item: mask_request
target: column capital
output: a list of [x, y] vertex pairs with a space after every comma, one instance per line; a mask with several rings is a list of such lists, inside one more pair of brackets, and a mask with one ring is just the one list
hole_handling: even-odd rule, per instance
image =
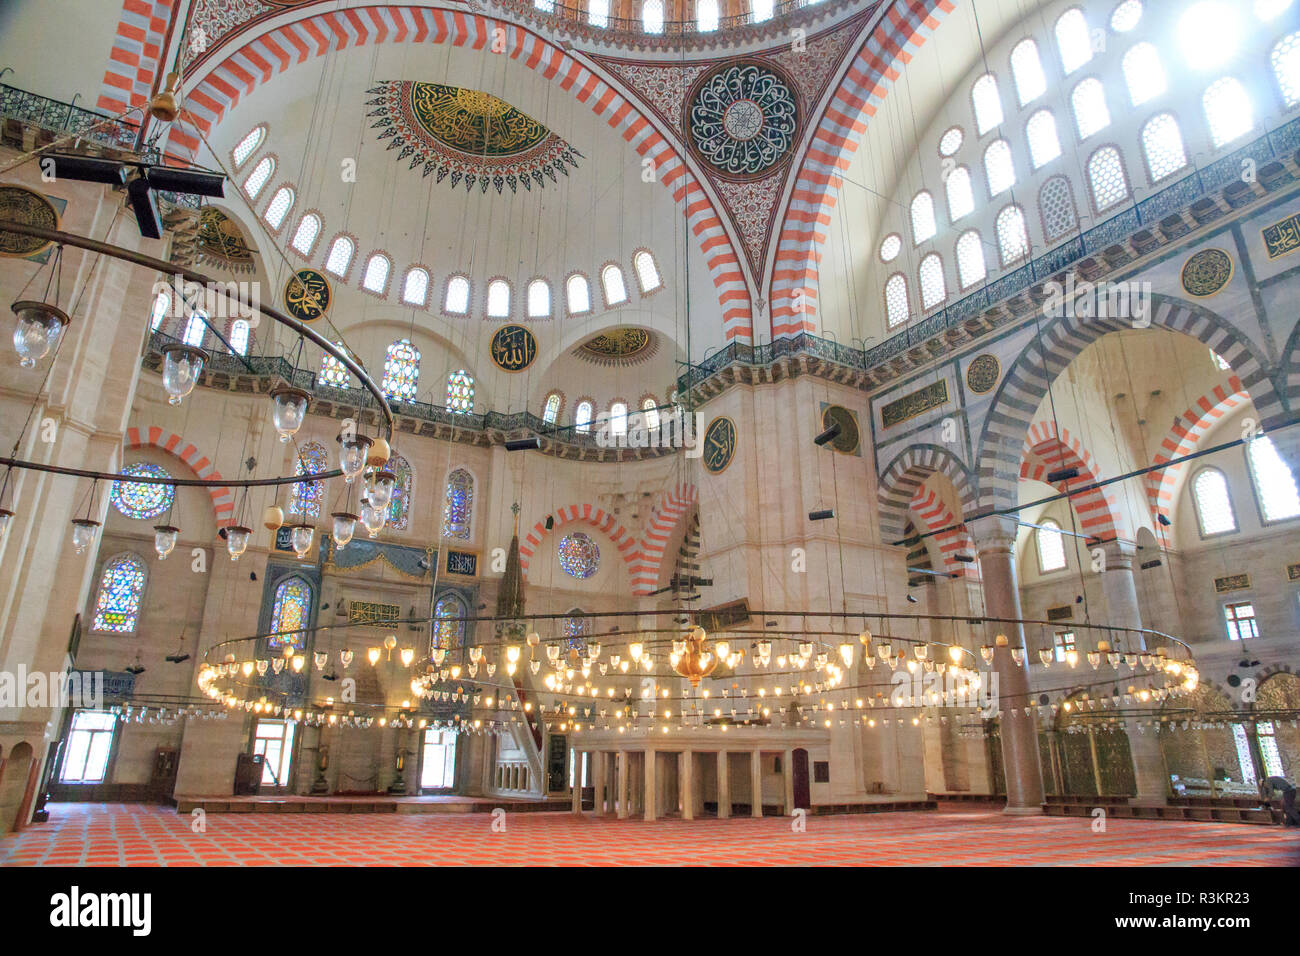
[[1137, 552], [1136, 543], [1122, 540], [1117, 538], [1105, 541], [1093, 547], [1101, 547], [1105, 558], [1104, 571], [1118, 570], [1131, 570]]
[[977, 551], [980, 556], [993, 553], [1010, 553], [1014, 547], [1018, 530], [1018, 521], [1014, 516], [1000, 515], [988, 515], [966, 521]]

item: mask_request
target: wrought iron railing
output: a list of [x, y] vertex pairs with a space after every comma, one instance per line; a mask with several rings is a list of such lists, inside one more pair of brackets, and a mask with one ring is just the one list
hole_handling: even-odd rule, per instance
[[593, 19], [589, 5], [579, 6], [558, 2], [539, 4], [531, 0], [485, 0], [484, 7], [495, 6], [524, 18], [539, 19], [561, 30], [567, 25], [576, 25], [594, 33], [636, 36], [640, 40], [661, 40], [677, 38], [707, 38], [727, 32], [754, 26], [771, 27], [792, 16], [806, 10], [829, 11], [849, 4], [853, 0], [780, 0], [775, 4], [771, 15], [759, 21], [751, 11], [719, 18], [717, 27], [709, 30], [701, 29], [698, 19], [678, 20], [665, 20], [658, 31], [648, 31], [641, 19], [605, 15]]

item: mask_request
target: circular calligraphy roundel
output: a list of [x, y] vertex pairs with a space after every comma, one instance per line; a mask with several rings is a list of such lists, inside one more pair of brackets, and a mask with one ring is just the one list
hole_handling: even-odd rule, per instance
[[327, 313], [332, 301], [332, 289], [328, 279], [321, 273], [313, 269], [301, 269], [289, 278], [284, 289], [285, 310], [293, 317], [303, 322], [315, 321]]
[[516, 325], [506, 325], [497, 330], [491, 341], [490, 352], [493, 362], [504, 371], [517, 372], [527, 369], [535, 360], [537, 352], [537, 341], [529, 329]]
[[766, 174], [791, 156], [798, 129], [799, 114], [794, 85], [769, 62], [742, 61], [725, 64], [702, 76], [696, 83], [689, 98], [688, 115], [691, 148], [698, 158], [722, 176], [734, 179], [750, 179]]

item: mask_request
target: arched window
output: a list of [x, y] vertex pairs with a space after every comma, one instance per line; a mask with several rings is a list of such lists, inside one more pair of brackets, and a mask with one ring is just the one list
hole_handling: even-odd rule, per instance
[[617, 401], [610, 406], [610, 433], [616, 435], [626, 435], [628, 426], [627, 418], [628, 412], [628, 407], [625, 402]]
[[551, 299], [549, 283], [542, 279], [534, 279], [529, 285], [527, 291], [528, 312], [529, 318], [545, 318], [551, 316]]
[[1219, 148], [1243, 136], [1254, 128], [1253, 105], [1249, 95], [1243, 85], [1234, 77], [1222, 77], [1208, 87], [1203, 98], [1203, 106], [1214, 147]]
[[472, 413], [474, 407], [475, 385], [473, 377], [464, 369], [453, 371], [448, 377], [446, 391], [446, 406], [450, 411], [460, 414]]
[[923, 309], [928, 310], [942, 303], [947, 296], [941, 257], [936, 253], [931, 253], [923, 258], [920, 264], [918, 273]]
[[292, 239], [292, 247], [304, 256], [310, 256], [322, 228], [322, 221], [315, 213], [308, 213], [302, 217]]
[[157, 331], [161, 326], [171, 307], [171, 293], [165, 290], [158, 293], [151, 311], [150, 326], [151, 331]]
[[662, 0], [643, 0], [642, 9], [642, 20], [643, 28], [646, 33], [658, 34], [663, 32], [664, 18], [664, 11]]
[[914, 245], [918, 244], [933, 237], [937, 231], [933, 200], [929, 192], [923, 190], [916, 195], [912, 201], [910, 211]]
[[898, 233], [891, 233], [882, 240], [879, 249], [879, 254], [882, 262], [888, 263], [893, 261], [900, 254], [902, 247], [902, 240]]
[[1046, 237], [1050, 243], [1077, 229], [1077, 211], [1074, 203], [1070, 181], [1064, 176], [1053, 176], [1046, 181], [1040, 189], [1038, 200]]
[[269, 648], [282, 648], [287, 645], [299, 650], [303, 649], [305, 638], [304, 630], [310, 623], [312, 594], [310, 586], [301, 577], [293, 576], [283, 580], [275, 589], [270, 628], [273, 633], [268, 642]]
[[1064, 72], [1068, 75], [1092, 60], [1091, 37], [1086, 19], [1081, 9], [1073, 8], [1062, 15], [1057, 21], [1055, 28], [1055, 35]]
[[1037, 170], [1061, 155], [1061, 147], [1054, 116], [1049, 109], [1040, 109], [1032, 115], [1026, 125], [1026, 135], [1030, 154], [1032, 169]]
[[282, 186], [273, 196], [264, 214], [264, 219], [273, 231], [279, 231], [295, 201], [295, 194], [293, 189], [287, 186]]
[[602, 282], [606, 304], [612, 306], [626, 302], [628, 298], [622, 270], [617, 264], [609, 264], [604, 267], [601, 273]]
[[642, 294], [647, 294], [661, 287], [662, 281], [652, 254], [646, 250], [640, 250], [634, 254], [633, 259], [634, 268]]
[[276, 165], [273, 157], [268, 156], [260, 160], [245, 181], [243, 188], [250, 199], [256, 200], [274, 172]]
[[642, 413], [645, 427], [647, 431], [652, 433], [657, 432], [660, 426], [660, 419], [657, 400], [652, 396], [644, 397], [641, 403]]
[[562, 570], [571, 577], [582, 579], [590, 578], [598, 569], [600, 556], [598, 547], [595, 541], [584, 533], [579, 531], [563, 536], [558, 545], [558, 559]]
[[905, 276], [899, 272], [889, 278], [885, 285], [885, 300], [888, 325], [891, 329], [908, 321], [909, 317], [909, 309], [907, 283]]
[[1243, 23], [1246, 19], [1244, 12], [1233, 8], [1245, 4], [1225, 3], [1221, 0], [1198, 0], [1194, 2], [1177, 5], [1182, 8], [1176, 28], [1177, 40], [1189, 66], [1202, 70], [1212, 68], [1224, 63], [1237, 53], [1241, 44]]
[[1096, 211], [1100, 213], [1123, 201], [1128, 195], [1128, 184], [1118, 148], [1108, 146], [1097, 150], [1088, 162], [1088, 177]]
[[1034, 40], [1028, 38], [1021, 41], [1013, 48], [1010, 59], [1011, 70], [1019, 104], [1022, 107], [1046, 92], [1047, 84], [1037, 46]]
[[956, 255], [959, 283], [962, 291], [980, 282], [986, 277], [986, 264], [980, 234], [975, 230], [969, 230], [960, 236], [956, 245]]
[[396, 477], [388, 510], [387, 526], [396, 530], [403, 530], [408, 528], [413, 476], [409, 462], [402, 455], [392, 454], [385, 468]]
[[[351, 376], [345, 365], [332, 355], [327, 353], [323, 357], [317, 380], [319, 384], [339, 388], [350, 388]], [[334, 342], [336, 346], [342, 349], [342, 342]]]
[[1265, 522], [1273, 522], [1300, 516], [1300, 500], [1294, 475], [1279, 454], [1271, 438], [1261, 434], [1247, 442], [1247, 456], [1256, 492]]
[[974, 207], [974, 201], [969, 170], [964, 166], [958, 166], [949, 173], [945, 186], [949, 216], [950, 222], [955, 222], [973, 211]]
[[1167, 80], [1158, 51], [1154, 45], [1148, 42], [1141, 42], [1132, 47], [1125, 55], [1122, 61], [1122, 67], [1132, 105], [1136, 106], [1146, 102], [1164, 93], [1167, 88]]
[[453, 651], [463, 646], [466, 632], [466, 607], [460, 599], [453, 595], [444, 595], [435, 603], [435, 616], [437, 620], [432, 638], [431, 650]]
[[774, 12], [774, 0], [751, 0], [751, 8], [753, 16], [753, 22], [758, 23], [771, 19]]
[[1290, 108], [1300, 104], [1300, 32], [1294, 32], [1281, 39], [1273, 48], [1271, 54], [1272, 68], [1286, 107]]
[[145, 565], [142, 560], [133, 554], [122, 554], [111, 559], [103, 569], [93, 617], [92, 630], [122, 633], [131, 633], [135, 631], [139, 618], [140, 608], [146, 577]]
[[697, 23], [699, 32], [710, 32], [716, 30], [719, 24], [719, 9], [717, 0], [700, 0], [697, 4]]
[[404, 303], [419, 307], [423, 307], [427, 304], [430, 279], [429, 273], [421, 267], [413, 267], [408, 270], [403, 285], [402, 299]]
[[1209, 536], [1237, 531], [1237, 526], [1226, 479], [1221, 471], [1207, 467], [1198, 472], [1192, 483], [1193, 498], [1202, 536]]
[[588, 0], [588, 21], [591, 25], [602, 28], [608, 26], [609, 0]]
[[590, 291], [587, 279], [582, 274], [574, 274], [568, 277], [566, 284], [567, 308], [570, 315], [585, 313], [591, 310]]
[[391, 261], [383, 254], [377, 253], [372, 255], [366, 263], [362, 283], [364, 290], [381, 295], [386, 293], [389, 275], [391, 270]]
[[955, 126], [945, 131], [940, 138], [938, 145], [939, 154], [944, 157], [954, 156], [964, 142], [964, 133], [961, 127]]
[[340, 278], [345, 277], [350, 269], [355, 249], [355, 245], [351, 239], [345, 236], [340, 236], [334, 240], [330, 248], [324, 267], [326, 271]]
[[583, 399], [576, 407], [574, 420], [575, 424], [575, 430], [580, 433], [589, 433], [593, 412], [593, 405], [591, 401]]
[[1081, 141], [1107, 127], [1111, 121], [1102, 83], [1093, 76], [1078, 83], [1071, 94], [1071, 103], [1075, 117], [1077, 132]]
[[1188, 161], [1186, 149], [1176, 120], [1172, 114], [1162, 113], [1151, 118], [1142, 128], [1141, 137], [1144, 153], [1151, 182], [1156, 183], [1186, 167]]
[[1040, 572], [1049, 572], [1065, 568], [1066, 562], [1063, 536], [1058, 523], [1051, 519], [1047, 519], [1042, 521], [1036, 531], [1035, 536], [1040, 568]]
[[1113, 10], [1109, 23], [1112, 30], [1118, 33], [1127, 33], [1136, 27], [1141, 18], [1143, 11], [1141, 0], [1124, 0]]
[[190, 317], [186, 325], [183, 337], [184, 344], [196, 347], [203, 347], [207, 326], [205, 320], [205, 314], [196, 310]]
[[587, 639], [590, 632], [588, 619], [585, 612], [580, 608], [572, 608], [562, 623], [562, 629], [564, 637], [564, 651], [575, 650], [581, 657], [586, 651]]
[[972, 86], [972, 103], [976, 124], [977, 134], [981, 136], [998, 126], [1003, 120], [1004, 115], [996, 78], [992, 73], [982, 75]]
[[[290, 514], [313, 518], [320, 517], [325, 488], [322, 482], [303, 481], [293, 484], [289, 505]], [[324, 445], [316, 441], [311, 441], [300, 449], [295, 462], [295, 475], [306, 476], [320, 474], [329, 470], [327, 455]]]
[[1016, 181], [1015, 169], [1010, 145], [1005, 139], [999, 139], [990, 144], [985, 152], [984, 161], [987, 182], [991, 196], [996, 196], [1012, 187]]
[[489, 282], [487, 289], [487, 298], [486, 309], [488, 317], [499, 318], [507, 318], [510, 313], [511, 290], [509, 284], [503, 279], [496, 279]]
[[445, 491], [442, 534], [446, 537], [469, 540], [471, 535], [474, 483], [472, 476], [464, 469], [457, 469], [448, 476]]
[[553, 424], [557, 421], [563, 402], [563, 398], [559, 392], [552, 392], [547, 395], [545, 400], [543, 412], [543, 421], [549, 424]]
[[233, 152], [234, 168], [237, 172], [257, 150], [263, 143], [266, 133], [265, 125], [259, 125], [249, 132], [236, 146]]
[[996, 222], [996, 228], [1001, 262], [1004, 267], [1019, 261], [1029, 255], [1029, 246], [1025, 220], [1022, 210], [1017, 205], [1009, 205], [999, 212]]
[[416, 399], [419, 373], [420, 353], [408, 339], [401, 339], [388, 346], [381, 389], [387, 399], [413, 403]]
[[[149, 482], [114, 481], [110, 487], [110, 501], [114, 508], [125, 517], [138, 520], [146, 520], [164, 514], [174, 502], [175, 489], [172, 485]], [[122, 474], [160, 478], [169, 477], [167, 471], [160, 466], [145, 462], [135, 462], [122, 469]]]
[[468, 277], [461, 275], [453, 275], [448, 279], [444, 303], [444, 311], [449, 314], [462, 315], [467, 314], [469, 308], [470, 284]]
[[233, 352], [242, 355], [246, 355], [248, 351], [250, 332], [250, 323], [243, 319], [238, 319], [232, 323], [229, 340]]

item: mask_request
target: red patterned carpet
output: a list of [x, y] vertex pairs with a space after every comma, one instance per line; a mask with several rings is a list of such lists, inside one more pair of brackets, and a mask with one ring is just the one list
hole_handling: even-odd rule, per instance
[[1295, 830], [1257, 826], [1125, 820], [1109, 820], [1106, 833], [1092, 833], [1090, 819], [1046, 817], [1010, 819], [987, 809], [948, 809], [938, 812], [888, 813], [807, 818], [805, 833], [792, 832], [790, 820], [781, 818], [646, 822], [574, 817], [566, 812], [506, 815], [504, 832], [493, 832], [490, 814], [424, 815], [208, 814], [205, 833], [192, 833], [191, 818], [162, 807], [139, 805], [52, 804], [52, 821], [0, 838], [0, 865], [166, 866], [225, 865], [863, 865], [1300, 865], [1300, 837]]

